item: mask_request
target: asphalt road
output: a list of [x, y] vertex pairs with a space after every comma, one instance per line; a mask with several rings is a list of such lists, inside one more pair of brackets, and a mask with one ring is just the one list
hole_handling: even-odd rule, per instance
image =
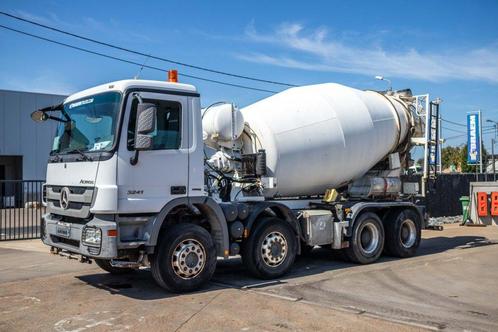
[[99, 270], [94, 264], [89, 265], [50, 255], [38, 240], [0, 242], [0, 331], [94, 331], [113, 331], [142, 329], [172, 331], [178, 330], [187, 331], [255, 331], [338, 330], [370, 331], [453, 330], [498, 331], [498, 228], [493, 226], [484, 228], [450, 226], [443, 231], [424, 231], [422, 244], [417, 257], [401, 260], [384, 257], [377, 263], [366, 266], [353, 265], [334, 258], [329, 250], [315, 249], [309, 257], [299, 259], [291, 273], [283, 279], [265, 283], [249, 277], [239, 260], [220, 262], [214, 278], [207, 288], [196, 293], [179, 295], [166, 293], [155, 285], [149, 271], [141, 270], [126, 276], [112, 276]]

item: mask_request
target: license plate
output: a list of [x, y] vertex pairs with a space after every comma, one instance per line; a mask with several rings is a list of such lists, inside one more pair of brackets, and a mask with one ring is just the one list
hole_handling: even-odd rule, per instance
[[64, 237], [69, 238], [71, 234], [71, 231], [70, 224], [60, 223], [59, 222], [56, 226], [56, 231], [57, 235]]

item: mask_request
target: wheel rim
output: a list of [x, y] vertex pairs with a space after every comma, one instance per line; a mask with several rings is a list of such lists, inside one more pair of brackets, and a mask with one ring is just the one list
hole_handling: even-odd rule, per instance
[[197, 276], [203, 270], [206, 259], [206, 253], [203, 245], [198, 241], [194, 239], [187, 239], [179, 243], [174, 249], [171, 262], [175, 274], [181, 278], [186, 279], [191, 279]]
[[400, 235], [400, 241], [403, 247], [407, 248], [411, 248], [415, 243], [417, 238], [415, 222], [411, 219], [407, 219], [402, 222], [401, 226]]
[[261, 252], [262, 257], [265, 263], [269, 266], [274, 267], [278, 266], [283, 263], [287, 255], [288, 250], [288, 246], [286, 238], [279, 232], [270, 232], [264, 239], [262, 243]]
[[380, 233], [378, 228], [375, 224], [371, 222], [367, 222], [360, 228], [359, 232], [359, 236], [360, 242], [359, 240], [361, 250], [366, 254], [369, 255], [374, 253], [378, 247], [380, 240]]

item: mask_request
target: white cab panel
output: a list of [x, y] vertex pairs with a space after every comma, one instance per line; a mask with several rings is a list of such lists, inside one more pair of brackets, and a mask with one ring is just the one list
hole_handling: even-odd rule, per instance
[[46, 183], [51, 185], [64, 186], [88, 186], [93, 187], [95, 183], [99, 161], [85, 161], [83, 162], [67, 162], [49, 163], [47, 167], [47, 174]]
[[110, 159], [100, 162], [98, 169], [96, 180], [96, 189], [93, 204], [90, 210], [93, 213], [115, 213], [118, 209], [117, 199], [118, 195], [118, 188], [116, 183], [117, 179], [117, 159], [118, 161], [117, 152]]
[[199, 97], [188, 97], [190, 107], [189, 112], [189, 128], [192, 128], [189, 134], [190, 139], [189, 146], [189, 153], [190, 157], [189, 162], [189, 196], [202, 196], [206, 195], [204, 188], [204, 146], [202, 132], [202, 125], [200, 101]]
[[125, 117], [122, 126], [118, 156], [118, 172], [117, 176], [119, 185], [118, 196], [118, 209], [120, 213], [152, 213], [159, 212], [164, 205], [174, 198], [186, 196], [186, 194], [172, 194], [172, 187], [179, 186], [187, 187], [188, 183], [189, 133], [189, 119], [188, 114], [190, 110], [187, 96], [163, 93], [140, 92], [141, 97], [146, 103], [150, 100], [160, 100], [178, 102], [181, 106], [181, 141], [179, 149], [168, 149], [140, 151], [137, 165], [130, 165], [130, 158], [134, 155], [135, 151], [129, 151], [127, 147], [128, 131], [128, 125], [133, 98], [129, 97], [127, 100]]

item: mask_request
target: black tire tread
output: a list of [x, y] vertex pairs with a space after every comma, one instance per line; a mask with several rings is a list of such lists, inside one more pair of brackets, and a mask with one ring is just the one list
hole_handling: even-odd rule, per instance
[[[193, 224], [185, 223], [174, 225], [165, 229], [160, 239], [157, 247], [155, 253], [149, 256], [152, 275], [157, 284], [168, 291], [177, 293], [180, 292], [188, 292], [196, 290], [202, 287], [212, 276], [216, 267], [216, 251], [214, 243], [209, 232], [200, 226]], [[169, 252], [172, 246], [175, 246], [182, 237], [188, 236], [198, 236], [204, 243], [207, 258], [205, 268], [198, 279], [192, 279], [183, 283], [179, 283], [174, 280], [174, 276], [169, 276], [167, 270], [163, 270], [163, 265], [160, 263], [165, 260], [161, 258], [164, 254]]]
[[[405, 258], [414, 256], [421, 240], [421, 221], [419, 215], [411, 209], [406, 209], [402, 210], [399, 210], [386, 217], [384, 224], [386, 237], [385, 244], [385, 253], [388, 255], [401, 258]], [[408, 217], [414, 221], [417, 229], [417, 239], [414, 245], [408, 249], [403, 247], [400, 241], [399, 234], [402, 221], [406, 219]]]
[[[280, 277], [289, 271], [296, 257], [297, 249], [297, 238], [290, 224], [285, 221], [275, 217], [264, 217], [256, 226], [247, 240], [243, 243], [241, 255], [244, 264], [251, 274], [260, 279], [272, 279]], [[289, 252], [285, 262], [281, 266], [278, 271], [271, 271], [260, 260], [259, 251], [256, 247], [260, 239], [267, 229], [275, 227], [287, 233], [288, 237]]]
[[[359, 215], [355, 221], [352, 232], [352, 236], [350, 240], [349, 247], [343, 249], [343, 252], [349, 261], [359, 264], [369, 264], [375, 262], [379, 258], [382, 253], [383, 249], [385, 236], [383, 224], [377, 214], [372, 212], [364, 212], [360, 215]], [[380, 229], [381, 236], [380, 243], [380, 248], [374, 255], [370, 257], [366, 257], [361, 254], [356, 248], [356, 241], [358, 240], [356, 237], [356, 231], [364, 221], [369, 220], [375, 220], [378, 225]]]

